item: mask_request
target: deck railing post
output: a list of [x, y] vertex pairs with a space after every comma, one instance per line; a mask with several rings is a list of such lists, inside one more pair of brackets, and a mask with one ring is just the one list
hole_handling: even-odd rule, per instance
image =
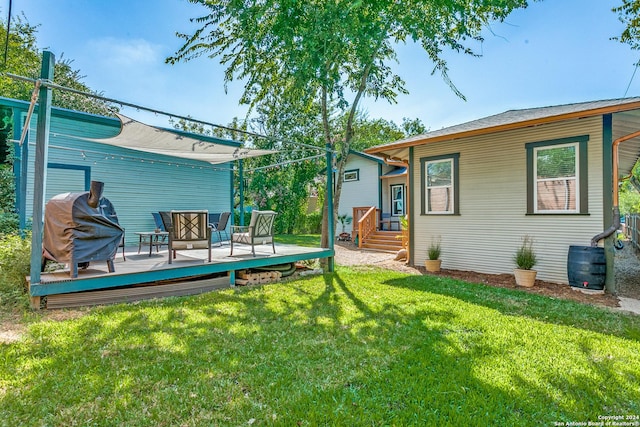
[[[30, 285], [39, 284], [40, 278], [42, 257], [43, 223], [47, 168], [50, 121], [52, 98], [52, 90], [47, 84], [40, 85], [35, 157], [34, 162], [34, 184], [31, 257], [30, 270]], [[42, 60], [41, 79], [52, 83], [54, 76], [55, 57], [53, 53], [44, 50]], [[39, 298], [32, 299], [33, 308], [39, 308]]]
[[[329, 249], [334, 250], [334, 243], [335, 235], [334, 228], [335, 224], [334, 213], [333, 188], [333, 152], [331, 144], [327, 143], [325, 147], [326, 153], [327, 186], [327, 223], [328, 243]], [[328, 272], [334, 272], [334, 256], [327, 258], [327, 268]]]

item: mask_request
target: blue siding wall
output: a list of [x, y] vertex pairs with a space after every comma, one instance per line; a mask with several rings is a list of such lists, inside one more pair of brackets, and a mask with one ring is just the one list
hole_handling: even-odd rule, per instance
[[[121, 224], [126, 230], [127, 244], [138, 242], [134, 231], [149, 231], [155, 228], [151, 212], [175, 209], [206, 209], [213, 213], [231, 210], [231, 164], [213, 165], [203, 162], [135, 151], [89, 141], [83, 138], [103, 138], [115, 135], [120, 131], [120, 122], [116, 119], [54, 109], [52, 113], [48, 162], [57, 164], [56, 168], [48, 168], [46, 200], [58, 193], [84, 191], [85, 174], [89, 173], [92, 180], [103, 181], [105, 185], [103, 195], [113, 203]], [[27, 219], [33, 215], [33, 158], [37, 117], [33, 115], [29, 133], [29, 169], [26, 200]], [[17, 127], [24, 118], [14, 117], [16, 126], [14, 139], [18, 139], [20, 131]]]

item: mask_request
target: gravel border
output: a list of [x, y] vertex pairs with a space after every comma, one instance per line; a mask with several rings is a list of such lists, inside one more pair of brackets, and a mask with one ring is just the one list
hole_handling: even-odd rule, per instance
[[640, 300], [640, 260], [637, 255], [637, 252], [630, 241], [624, 241], [624, 248], [620, 250], [616, 250], [614, 263], [615, 267], [615, 280], [618, 296]]

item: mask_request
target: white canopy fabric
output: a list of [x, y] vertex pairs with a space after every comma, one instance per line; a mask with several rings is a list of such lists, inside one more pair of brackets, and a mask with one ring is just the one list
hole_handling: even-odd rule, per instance
[[225, 163], [241, 159], [275, 153], [277, 151], [248, 149], [243, 147], [217, 143], [185, 136], [168, 130], [147, 125], [125, 116], [117, 114], [121, 122], [121, 130], [119, 134], [111, 138], [91, 139], [92, 141], [134, 150], [188, 159], [203, 161], [213, 164]]

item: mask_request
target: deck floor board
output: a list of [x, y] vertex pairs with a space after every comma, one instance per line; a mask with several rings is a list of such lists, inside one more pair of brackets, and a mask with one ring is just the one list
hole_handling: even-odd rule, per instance
[[[106, 261], [92, 262], [87, 269], [79, 269], [77, 278], [71, 278], [68, 265], [56, 271], [42, 272], [39, 283], [30, 285], [31, 297], [53, 296], [54, 306], [56, 300], [65, 300], [59, 295], [84, 292], [86, 293], [107, 290], [114, 295], [121, 293], [123, 300], [127, 300], [127, 294], [144, 293], [147, 291], [121, 291], [121, 289], [130, 289], [144, 287], [149, 287], [151, 293], [161, 297], [162, 292], [179, 292], [187, 290], [179, 287], [173, 290], [159, 288], [158, 283], [198, 281], [205, 277], [226, 276], [225, 279], [229, 286], [234, 285], [235, 271], [272, 265], [283, 264], [305, 260], [333, 256], [334, 252], [328, 249], [303, 247], [294, 245], [276, 244], [276, 254], [272, 252], [271, 245], [256, 246], [256, 257], [251, 254], [249, 246], [234, 248], [234, 257], [229, 256], [230, 248], [226, 245], [212, 248], [212, 261], [208, 262], [207, 250], [197, 250], [179, 251], [172, 264], [168, 263], [168, 249], [162, 249], [158, 252], [154, 250], [150, 256], [148, 251], [138, 251], [138, 246], [125, 248], [126, 262], [122, 256], [122, 252], [118, 253], [114, 261], [115, 271], [110, 273]], [[68, 297], [66, 304], [73, 304], [72, 300], [77, 297], [82, 301], [83, 296]]]

